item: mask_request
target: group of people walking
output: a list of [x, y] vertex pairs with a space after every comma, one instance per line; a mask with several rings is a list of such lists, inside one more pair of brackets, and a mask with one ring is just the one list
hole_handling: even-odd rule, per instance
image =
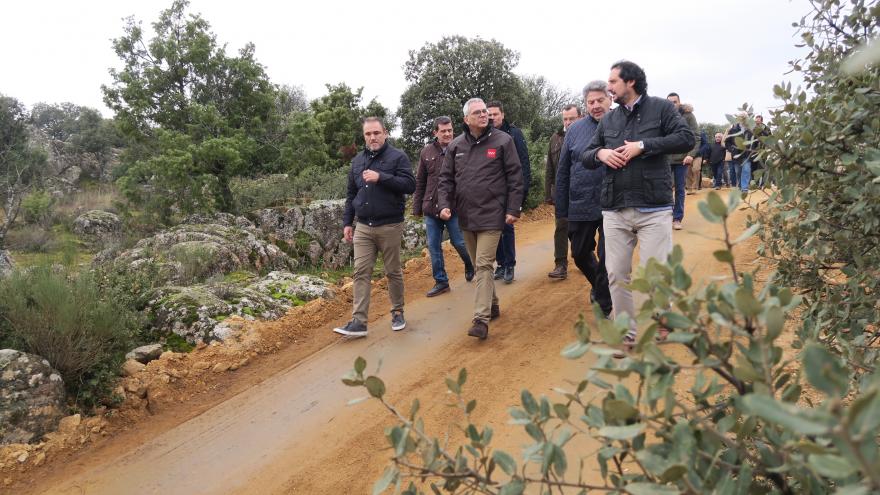
[[[629, 329], [624, 338], [624, 351], [630, 350], [637, 341], [636, 312], [630, 285], [634, 250], [638, 246], [641, 265], [653, 258], [664, 263], [672, 250], [672, 230], [682, 228], [687, 171], [699, 170], [704, 159], [714, 167], [719, 162], [717, 146], [701, 154], [697, 123], [691, 108], [681, 105], [677, 93], [664, 98], [648, 96], [645, 72], [633, 61], [614, 62], [607, 81], [591, 81], [583, 90], [584, 113], [576, 104], [562, 108], [563, 130], [551, 137], [546, 166], [545, 201], [555, 206], [554, 269], [547, 275], [554, 279], [567, 279], [569, 254], [590, 285], [590, 301], [597, 303], [606, 317], [629, 316]], [[471, 97], [463, 106], [464, 131], [455, 136], [453, 119], [444, 115], [433, 120], [434, 140], [422, 149], [415, 177], [405, 154], [386, 143], [387, 134], [379, 118], [364, 119], [365, 149], [353, 159], [349, 175], [343, 237], [354, 244], [354, 290], [352, 320], [333, 331], [351, 337], [366, 336], [371, 274], [379, 251], [383, 256], [391, 303], [393, 331], [405, 328], [402, 274], [400, 256], [406, 194], [413, 194], [413, 215], [424, 216], [434, 283], [427, 296], [435, 297], [451, 290], [441, 247], [444, 230], [465, 267], [465, 280], [475, 282], [473, 317], [466, 334], [486, 340], [490, 322], [502, 315], [494, 280], [514, 281], [516, 224], [528, 192], [530, 173], [528, 151], [522, 133], [507, 122], [501, 102], [487, 102]], [[737, 154], [745, 157], [735, 171], [744, 179], [751, 169], [750, 152]], [[736, 152], [727, 141], [723, 150]], [[715, 135], [715, 145], [725, 140]], [[730, 136], [743, 131], [731, 129]]]

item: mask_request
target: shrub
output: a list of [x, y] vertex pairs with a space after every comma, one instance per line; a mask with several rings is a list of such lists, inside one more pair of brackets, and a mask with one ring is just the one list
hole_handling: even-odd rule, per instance
[[51, 217], [54, 205], [54, 201], [51, 195], [44, 190], [37, 190], [29, 194], [22, 199], [21, 206], [22, 217], [25, 223], [30, 224], [35, 224], [46, 225]]
[[257, 178], [236, 178], [231, 183], [231, 187], [235, 211], [239, 214], [243, 214], [255, 210], [269, 207], [282, 206], [292, 198], [292, 186], [287, 174], [278, 174]]
[[8, 330], [7, 342], [17, 349], [44, 357], [62, 375], [66, 387], [78, 405], [89, 408], [110, 399], [110, 390], [126, 351], [131, 348], [137, 319], [130, 310], [118, 302], [112, 293], [102, 292], [91, 274], [70, 272], [63, 268], [43, 266], [17, 272], [0, 281], [0, 312], [4, 317]]
[[307, 203], [312, 200], [340, 199], [346, 197], [349, 167], [343, 167], [338, 169], [326, 171], [313, 168], [307, 169], [291, 180], [291, 197], [297, 198], [298, 202]]
[[7, 233], [6, 244], [12, 250], [31, 253], [45, 253], [51, 251], [55, 246], [53, 241], [54, 237], [51, 231], [41, 226], [35, 225], [28, 225], [17, 229], [11, 230]]

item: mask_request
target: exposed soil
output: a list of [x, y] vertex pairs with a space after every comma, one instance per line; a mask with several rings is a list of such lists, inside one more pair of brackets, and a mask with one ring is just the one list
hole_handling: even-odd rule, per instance
[[[367, 358], [369, 371], [382, 361], [381, 375], [388, 388], [388, 399], [407, 410], [411, 398], [420, 397], [428, 428], [441, 438], [458, 417], [447, 405], [444, 380], [465, 366], [470, 372], [465, 394], [478, 400], [474, 421], [494, 427], [496, 446], [516, 453], [528, 439], [519, 427], [508, 425], [508, 407], [518, 405], [521, 388], [553, 397], [552, 388], [581, 378], [593, 358], [571, 361], [560, 357], [560, 350], [574, 338], [572, 327], [583, 310], [591, 327], [586, 280], [572, 264], [567, 281], [553, 281], [545, 276], [552, 267], [552, 209], [542, 206], [517, 227], [517, 280], [511, 285], [498, 284], [502, 316], [490, 325], [490, 339], [481, 342], [464, 335], [472, 316], [473, 287], [463, 280], [462, 266], [451, 249], [446, 256], [453, 291], [433, 299], [423, 297], [433, 283], [427, 258], [410, 260], [405, 273], [408, 328], [402, 332], [390, 331], [388, 301], [382, 280], [374, 285], [368, 338], [351, 341], [339, 339], [329, 328], [350, 318], [351, 286], [340, 287], [335, 300], [313, 302], [274, 322], [242, 322], [247, 328], [240, 343], [204, 347], [189, 354], [168, 354], [123, 385], [129, 396], [123, 408], [99, 425], [87, 421], [57, 439], [56, 445], [34, 450], [26, 462], [8, 461], [0, 469], [0, 493], [116, 494], [121, 493], [263, 493], [368, 493], [388, 461], [383, 430], [393, 420], [374, 400], [348, 407], [347, 402], [364, 394], [339, 382], [358, 355]], [[719, 246], [720, 227], [705, 222], [695, 206], [705, 191], [688, 197], [684, 229], [673, 234], [685, 253], [685, 264], [697, 282], [728, 273], [711, 255]], [[738, 246], [738, 262], [754, 261], [754, 242]], [[746, 214], [739, 211], [733, 220], [734, 232], [743, 228]], [[41, 451], [45, 454], [38, 466], [32, 461]], [[590, 441], [582, 440], [585, 456]]]

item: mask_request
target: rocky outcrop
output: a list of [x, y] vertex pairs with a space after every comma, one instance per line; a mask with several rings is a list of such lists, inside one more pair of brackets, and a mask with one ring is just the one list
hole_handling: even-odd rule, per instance
[[334, 294], [324, 281], [316, 277], [297, 275], [287, 272], [270, 272], [266, 277], [215, 282], [185, 287], [179, 286], [164, 287], [156, 290], [148, 304], [147, 311], [154, 316], [154, 326], [163, 332], [172, 332], [181, 336], [191, 343], [224, 340], [231, 335], [230, 329], [222, 322], [233, 314], [248, 319], [262, 318], [273, 319], [280, 317], [293, 307], [319, 297], [332, 298]]
[[[256, 225], [270, 238], [290, 255], [303, 263], [329, 269], [336, 269], [348, 264], [353, 250], [352, 245], [342, 240], [344, 200], [323, 200], [313, 202], [305, 206], [298, 206], [257, 210], [251, 214]], [[425, 226], [421, 219], [407, 219], [402, 242], [403, 249], [417, 249], [424, 246], [426, 242]]]
[[64, 386], [60, 374], [52, 368], [46, 360], [37, 356], [10, 349], [0, 350], [0, 445], [14, 443], [30, 443], [41, 439], [44, 434], [55, 430], [64, 413], [65, 397]]
[[138, 347], [129, 352], [125, 356], [127, 360], [133, 360], [145, 364], [151, 361], [158, 359], [161, 355], [163, 351], [161, 344], [157, 343], [155, 344], [151, 344]]
[[73, 232], [79, 237], [85, 241], [94, 244], [103, 244], [114, 241], [119, 238], [122, 228], [122, 223], [118, 216], [110, 212], [99, 210], [90, 210], [77, 217], [74, 222], [73, 227]]
[[189, 285], [202, 282], [209, 278], [243, 270], [257, 272], [272, 270], [289, 270], [297, 267], [298, 263], [275, 245], [264, 240], [262, 233], [247, 219], [226, 214], [219, 214], [210, 216], [192, 216], [182, 224], [140, 241], [131, 249], [118, 253], [107, 251], [100, 253], [94, 260], [100, 268], [128, 274], [143, 273], [157, 286], [172, 285]]
[[16, 265], [9, 252], [5, 250], [0, 249], [0, 277], [6, 276], [10, 274], [14, 270]]

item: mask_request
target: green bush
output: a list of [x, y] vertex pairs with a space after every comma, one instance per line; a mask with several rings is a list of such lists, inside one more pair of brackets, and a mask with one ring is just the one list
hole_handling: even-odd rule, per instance
[[290, 201], [292, 197], [291, 193], [292, 187], [287, 174], [277, 174], [256, 178], [236, 178], [231, 183], [234, 207], [236, 213], [243, 214], [251, 211], [270, 207], [281, 206]]
[[26, 225], [8, 232], [5, 241], [8, 248], [17, 251], [31, 253], [44, 253], [52, 251], [56, 247], [53, 234], [50, 230], [38, 225]]
[[111, 400], [110, 391], [125, 353], [133, 346], [137, 319], [133, 312], [118, 302], [112, 293], [102, 291], [90, 273], [71, 272], [64, 268], [43, 266], [17, 272], [0, 280], [0, 310], [5, 326], [4, 344], [19, 350], [38, 355], [48, 360], [52, 367], [60, 372], [66, 387], [78, 406], [89, 408]]
[[29, 194], [22, 199], [21, 206], [21, 211], [23, 219], [27, 224], [39, 224], [44, 225], [48, 223], [52, 216], [54, 204], [53, 198], [46, 190], [37, 190]]
[[291, 197], [296, 198], [298, 202], [306, 203], [312, 200], [342, 199], [346, 197], [349, 167], [348, 166], [328, 171], [311, 168], [307, 169], [292, 179], [291, 184]]

